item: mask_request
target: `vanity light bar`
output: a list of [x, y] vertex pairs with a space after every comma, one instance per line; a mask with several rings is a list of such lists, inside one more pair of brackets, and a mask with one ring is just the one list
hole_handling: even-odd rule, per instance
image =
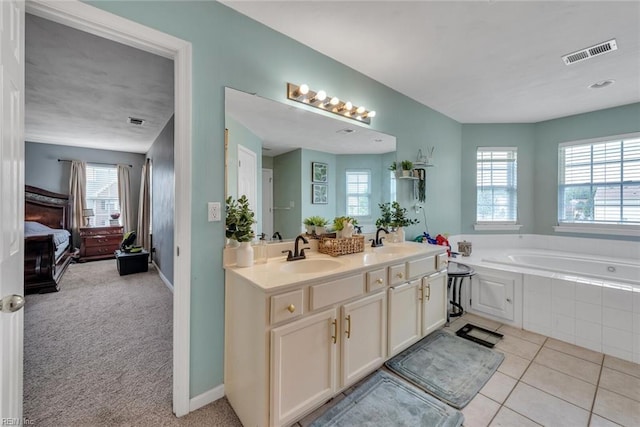
[[376, 112], [367, 110], [364, 106], [354, 106], [351, 102], [343, 101], [336, 97], [329, 96], [324, 90], [312, 91], [307, 84], [298, 85], [287, 82], [287, 98], [291, 100], [315, 107], [345, 117], [368, 124], [371, 124], [371, 118], [375, 117]]

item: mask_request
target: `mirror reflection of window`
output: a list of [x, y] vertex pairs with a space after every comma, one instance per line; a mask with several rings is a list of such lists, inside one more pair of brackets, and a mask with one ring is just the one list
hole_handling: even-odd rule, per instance
[[370, 170], [346, 170], [347, 194], [346, 207], [347, 205], [347, 216], [354, 217], [362, 217], [371, 215], [371, 174]]

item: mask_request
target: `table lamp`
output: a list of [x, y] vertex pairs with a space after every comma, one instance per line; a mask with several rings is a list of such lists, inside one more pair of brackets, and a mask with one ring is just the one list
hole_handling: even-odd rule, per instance
[[90, 225], [90, 218], [94, 216], [94, 212], [93, 209], [83, 209], [83, 217], [84, 217], [86, 222], [84, 226], [89, 227]]

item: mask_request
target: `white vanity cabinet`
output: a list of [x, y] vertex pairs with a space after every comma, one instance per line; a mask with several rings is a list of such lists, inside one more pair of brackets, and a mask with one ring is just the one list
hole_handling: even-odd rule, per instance
[[[436, 280], [428, 277], [436, 268], [436, 256], [414, 257], [393, 261], [355, 266], [327, 279], [317, 275], [305, 280], [305, 275], [299, 275], [301, 282], [290, 280], [286, 285], [262, 285], [261, 278], [271, 274], [264, 265], [249, 269], [232, 269], [227, 273], [225, 283], [225, 394], [244, 426], [256, 427], [277, 427], [290, 425], [378, 368], [390, 357], [388, 341], [393, 336], [411, 335], [410, 340], [416, 341], [427, 328], [422, 326], [423, 319], [428, 319], [429, 328], [439, 323], [433, 320], [436, 312], [423, 315], [423, 306], [415, 303], [418, 296], [424, 297], [425, 288], [430, 301], [440, 294]], [[402, 313], [389, 309], [390, 298], [405, 299], [408, 310], [396, 303]], [[389, 286], [398, 279], [406, 282], [395, 286], [396, 292], [389, 292]], [[440, 254], [442, 250], [427, 248], [426, 254]], [[407, 283], [407, 274], [418, 276], [416, 280]], [[412, 291], [405, 295], [399, 291], [412, 286]], [[417, 323], [406, 322], [406, 318], [412, 316]], [[409, 316], [408, 309], [420, 310]], [[414, 306], [407, 304], [410, 299]]]

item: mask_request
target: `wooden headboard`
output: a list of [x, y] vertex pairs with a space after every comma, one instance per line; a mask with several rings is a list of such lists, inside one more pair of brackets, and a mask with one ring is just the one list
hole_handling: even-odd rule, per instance
[[70, 200], [68, 195], [60, 194], [52, 192], [31, 186], [25, 186], [25, 221], [36, 221], [51, 228], [71, 230], [70, 222], [71, 220], [70, 213]]

